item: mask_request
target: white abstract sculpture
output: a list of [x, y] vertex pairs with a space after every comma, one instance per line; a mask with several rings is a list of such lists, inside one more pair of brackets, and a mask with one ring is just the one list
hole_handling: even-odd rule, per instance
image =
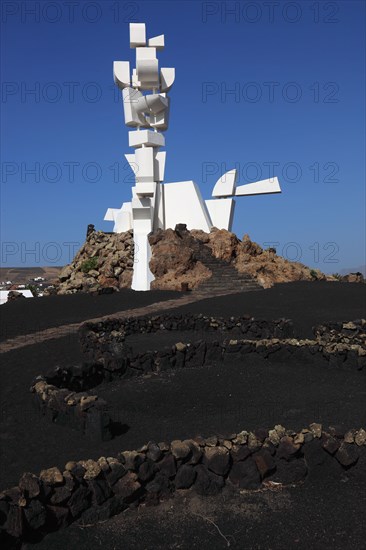
[[159, 68], [156, 51], [165, 48], [164, 34], [146, 40], [146, 28], [144, 23], [130, 23], [130, 47], [136, 49], [136, 67], [131, 74], [129, 61], [115, 61], [113, 66], [114, 80], [122, 92], [125, 121], [126, 125], [134, 130], [129, 131], [129, 146], [135, 149], [134, 153], [125, 155], [126, 159], [135, 175], [136, 184], [132, 189], [132, 202], [123, 203], [120, 209], [108, 208], [104, 220], [114, 222], [113, 232], [124, 232], [133, 229], [135, 248], [134, 267], [132, 285], [133, 290], [149, 290], [151, 282], [154, 278], [149, 268], [151, 253], [148, 236], [153, 230], [172, 228], [179, 223], [185, 223], [189, 229], [199, 229], [209, 232], [212, 227], [231, 230], [235, 203], [233, 196], [264, 194], [281, 192], [277, 177], [236, 187], [237, 173], [236, 169], [226, 172], [216, 183], [212, 192], [213, 200], [203, 200], [198, 186], [192, 181], [164, 183], [166, 152], [158, 149], [165, 146], [165, 139], [162, 132], [168, 129], [170, 100], [167, 94], [175, 81], [175, 68]]

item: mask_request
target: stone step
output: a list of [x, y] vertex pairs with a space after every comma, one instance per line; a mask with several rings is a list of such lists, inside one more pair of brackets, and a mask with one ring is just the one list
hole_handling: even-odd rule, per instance
[[212, 292], [216, 292], [221, 290], [236, 291], [240, 292], [261, 290], [262, 288], [251, 275], [239, 273], [232, 264], [214, 257], [209, 248], [202, 243], [198, 242], [193, 244], [195, 259], [202, 262], [212, 273], [211, 277], [200, 284], [196, 291]]

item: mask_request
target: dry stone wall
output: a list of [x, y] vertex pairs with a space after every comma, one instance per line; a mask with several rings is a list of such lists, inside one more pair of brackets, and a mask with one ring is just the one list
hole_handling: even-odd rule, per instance
[[138, 450], [121, 452], [115, 457], [101, 457], [97, 460], [81, 460], [77, 462], [68, 462], [63, 469], [54, 467], [41, 471], [39, 475], [24, 473], [16, 486], [0, 493], [0, 541], [7, 549], [28, 541], [37, 540], [48, 532], [62, 528], [77, 520], [83, 524], [88, 524], [107, 519], [129, 507], [135, 507], [142, 503], [156, 503], [171, 496], [177, 491], [188, 493], [195, 492], [201, 495], [216, 495], [227, 485], [244, 490], [253, 490], [285, 486], [303, 482], [308, 477], [320, 471], [323, 476], [363, 476], [365, 471], [366, 451], [366, 431], [362, 428], [347, 430], [338, 426], [333, 426], [326, 430], [319, 424], [314, 423], [299, 432], [288, 430], [277, 424], [272, 430], [260, 429], [256, 431], [217, 435], [206, 438], [197, 435], [191, 439], [157, 443], [151, 441]]

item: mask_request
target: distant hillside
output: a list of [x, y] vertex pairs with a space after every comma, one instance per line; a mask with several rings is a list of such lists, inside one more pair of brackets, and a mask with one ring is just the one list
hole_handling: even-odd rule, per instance
[[17, 284], [23, 284], [36, 277], [44, 277], [47, 282], [56, 281], [59, 273], [63, 266], [46, 266], [44, 267], [0, 267], [0, 282], [9, 280]]

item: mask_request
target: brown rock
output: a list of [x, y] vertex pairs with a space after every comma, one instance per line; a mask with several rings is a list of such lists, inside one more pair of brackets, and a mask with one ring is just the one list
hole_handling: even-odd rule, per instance
[[48, 485], [58, 485], [63, 483], [64, 481], [63, 475], [57, 467], [53, 467], [48, 469], [40, 471], [40, 478], [42, 482]]

